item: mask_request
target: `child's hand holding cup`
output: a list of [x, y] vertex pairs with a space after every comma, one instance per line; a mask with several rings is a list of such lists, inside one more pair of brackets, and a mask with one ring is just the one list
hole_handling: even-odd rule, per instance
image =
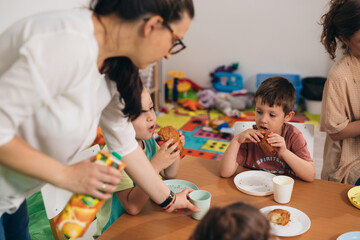
[[192, 217], [197, 220], [201, 220], [207, 212], [209, 210], [211, 201], [211, 196], [210, 192], [203, 190], [195, 190], [191, 192], [190, 192], [188, 196], [189, 196], [189, 201], [194, 205], [201, 209], [201, 211], [199, 212], [194, 212], [192, 213]]

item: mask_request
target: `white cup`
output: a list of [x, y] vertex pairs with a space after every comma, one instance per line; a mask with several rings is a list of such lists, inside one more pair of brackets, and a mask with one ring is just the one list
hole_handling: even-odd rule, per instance
[[210, 192], [203, 190], [195, 190], [190, 193], [189, 194], [189, 198], [190, 202], [202, 210], [199, 212], [194, 212], [192, 213], [192, 217], [197, 220], [201, 220], [205, 214], [206, 214], [210, 207], [211, 197], [211, 196]]
[[294, 179], [290, 177], [286, 176], [277, 176], [273, 178], [273, 182], [274, 200], [277, 202], [281, 204], [285, 204], [289, 202], [291, 198], [294, 183]]

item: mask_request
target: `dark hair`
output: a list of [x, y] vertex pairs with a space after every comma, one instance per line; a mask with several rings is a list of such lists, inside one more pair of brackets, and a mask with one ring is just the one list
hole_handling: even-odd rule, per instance
[[[321, 21], [320, 23], [323, 27], [321, 38], [321, 42], [329, 54], [331, 59], [334, 59], [337, 46], [337, 42], [341, 39], [338, 37], [342, 37], [348, 41], [360, 28], [360, 1], [356, 0], [330, 0], [330, 8], [328, 12], [321, 17]], [[342, 42], [342, 48], [347, 49], [346, 45]]]
[[221, 208], [221, 207], [212, 207], [197, 226], [193, 234], [189, 240], [268, 240], [270, 236], [270, 224], [264, 215], [256, 208], [250, 205], [240, 202]]
[[282, 77], [278, 76], [274, 76], [267, 79], [262, 82], [258, 88], [255, 94], [255, 101], [260, 97], [262, 103], [266, 103], [271, 107], [275, 105], [282, 106], [284, 111], [285, 115], [289, 114], [294, 109], [296, 98], [296, 91], [292, 83], [286, 79]]
[[[102, 16], [113, 14], [126, 21], [132, 21], [143, 18], [147, 15], [151, 14], [161, 16], [165, 22], [169, 23], [181, 20], [184, 12], [188, 13], [190, 18], [194, 18], [194, 9], [192, 0], [91, 0], [90, 8], [99, 19]], [[105, 74], [111, 80], [116, 82], [118, 90], [120, 94], [120, 98], [124, 100], [125, 107], [122, 111], [131, 121], [137, 118], [141, 112], [141, 98], [140, 98], [143, 87], [139, 74], [139, 70], [128, 57], [114, 57], [106, 59], [100, 71]]]

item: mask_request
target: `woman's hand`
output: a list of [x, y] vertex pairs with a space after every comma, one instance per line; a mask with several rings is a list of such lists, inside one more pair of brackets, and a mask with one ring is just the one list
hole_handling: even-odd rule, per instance
[[64, 188], [76, 193], [81, 193], [93, 196], [94, 197], [105, 200], [110, 198], [112, 193], [116, 191], [116, 187], [121, 181], [121, 172], [115, 168], [94, 163], [95, 157], [93, 157], [72, 165], [65, 166], [59, 174], [62, 178], [59, 183], [60, 187]]
[[189, 209], [192, 211], [196, 212], [200, 212], [201, 210], [201, 209], [192, 204], [188, 199], [188, 194], [193, 191], [195, 190], [191, 189], [185, 189], [181, 192], [174, 195], [176, 195], [176, 199], [174, 203], [165, 211], [170, 212], [182, 212], [182, 209]]
[[170, 148], [169, 146], [173, 143], [173, 139], [168, 140], [168, 141], [161, 145], [160, 149], [157, 151], [151, 160], [151, 163], [157, 173], [167, 168], [176, 161], [180, 159], [180, 154], [179, 150], [175, 151], [175, 150], [178, 145], [178, 143], [173, 144]]

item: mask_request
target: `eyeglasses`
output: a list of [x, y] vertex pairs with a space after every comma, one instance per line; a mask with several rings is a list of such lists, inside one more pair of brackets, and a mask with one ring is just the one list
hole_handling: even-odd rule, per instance
[[163, 25], [171, 32], [173, 40], [173, 46], [169, 49], [169, 53], [173, 55], [178, 53], [186, 48], [185, 44], [182, 41], [174, 32], [174, 31], [167, 22], [163, 22]]
[[174, 31], [167, 22], [163, 22], [163, 25], [171, 32], [173, 40], [173, 44], [171, 48], [169, 49], [169, 53], [173, 55], [178, 53], [185, 49], [186, 47], [184, 43], [181, 40], [174, 32]]
[[[185, 44], [182, 41], [174, 32], [174, 31], [167, 22], [163, 22], [163, 25], [171, 32], [173, 40], [173, 44], [171, 48], [169, 49], [169, 53], [173, 55], [178, 53], [186, 48]], [[146, 18], [142, 20], [146, 21], [145, 22], [149, 20], [151, 18]]]

